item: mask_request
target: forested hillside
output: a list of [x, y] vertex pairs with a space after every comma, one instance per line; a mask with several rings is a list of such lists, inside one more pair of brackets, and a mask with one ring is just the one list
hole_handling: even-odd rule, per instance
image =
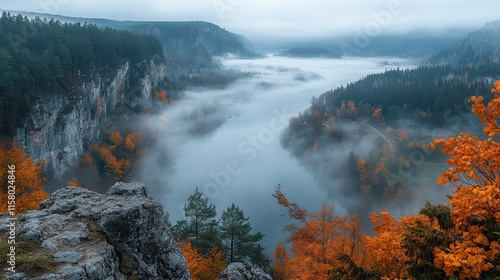
[[500, 21], [495, 21], [485, 25], [484, 27], [468, 35], [466, 39], [454, 46], [445, 49], [432, 56], [430, 60], [433, 63], [444, 63], [456, 65], [467, 64], [489, 63], [494, 62], [500, 62], [500, 46], [497, 44], [500, 37]]
[[276, 246], [273, 266], [271, 272], [275, 279], [462, 279], [497, 279], [500, 274], [500, 229], [499, 170], [500, 144], [497, 140], [500, 133], [498, 122], [500, 115], [500, 81], [496, 81], [491, 92], [493, 96], [488, 103], [482, 96], [470, 97], [471, 111], [485, 127], [477, 137], [464, 131], [457, 136], [433, 140], [429, 147], [445, 154], [449, 160], [436, 182], [441, 185], [451, 183], [455, 187], [446, 204], [421, 203], [419, 214], [394, 215], [386, 211], [374, 212], [368, 218], [373, 232], [370, 236], [363, 233], [363, 219], [354, 213], [341, 215], [334, 205], [324, 201], [317, 212], [302, 208], [297, 203], [289, 201], [282, 187], [278, 185], [273, 196], [286, 211], [288, 216], [296, 221], [285, 228], [289, 233], [289, 249], [282, 244]]
[[[490, 90], [494, 81], [500, 78], [500, 64], [494, 59], [496, 52], [490, 47], [492, 38], [487, 39], [483, 48], [474, 48], [482, 55], [464, 58], [466, 63], [456, 63], [421, 66], [415, 69], [397, 69], [370, 75], [358, 81], [324, 93], [313, 99], [309, 108], [290, 120], [289, 126], [283, 135], [282, 144], [310, 168], [335, 199], [344, 200], [344, 205], [352, 214], [358, 213], [363, 221], [375, 210], [411, 211], [424, 199], [438, 199], [441, 188], [437, 188], [434, 180], [438, 175], [438, 170], [445, 168], [444, 158], [429, 149], [428, 144], [435, 139], [450, 137], [464, 130], [476, 135], [480, 130], [476, 118], [469, 113], [469, 98], [476, 95], [491, 98]], [[499, 39], [498, 25], [491, 24], [467, 38], [461, 46], [468, 48], [471, 38], [482, 38], [479, 34], [487, 33]], [[477, 41], [473, 46], [480, 46], [482, 41]]]
[[95, 76], [108, 76], [110, 71], [127, 62], [134, 64], [157, 57], [163, 57], [163, 49], [161, 43], [151, 35], [140, 35], [125, 31], [120, 31], [109, 28], [101, 29], [94, 25], [77, 23], [72, 24], [51, 20], [36, 18], [31, 20], [20, 15], [14, 16], [4, 12], [0, 20], [0, 133], [10, 135], [19, 124], [22, 117], [29, 111], [32, 104], [43, 97], [58, 94], [80, 94], [77, 89], [81, 83], [89, 80]]
[[62, 22], [74, 23], [85, 22], [104, 28], [108, 27], [119, 30], [127, 30], [135, 33], [153, 35], [162, 43], [166, 60], [170, 68], [175, 69], [172, 74], [177, 75], [188, 71], [194, 73], [201, 68], [208, 67], [214, 68], [218, 65], [213, 61], [212, 56], [219, 56], [229, 53], [243, 57], [259, 57], [254, 51], [252, 42], [243, 36], [232, 33], [212, 23], [200, 21], [185, 21], [181, 22], [169, 21], [120, 21], [97, 18], [81, 18], [26, 12], [20, 12], [30, 18], [38, 17], [43, 18], [53, 18]]

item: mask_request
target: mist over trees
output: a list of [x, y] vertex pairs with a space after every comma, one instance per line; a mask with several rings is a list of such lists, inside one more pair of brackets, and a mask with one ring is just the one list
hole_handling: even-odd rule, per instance
[[450, 136], [464, 129], [474, 134], [480, 132], [480, 127], [475, 124], [475, 117], [467, 111], [468, 105], [466, 101], [473, 95], [483, 96], [487, 99], [491, 98], [489, 91], [494, 80], [499, 78], [500, 64], [491, 62], [482, 64], [453, 66], [449, 65], [423, 66], [413, 69], [402, 70], [398, 68], [381, 74], [372, 74], [358, 81], [325, 93], [313, 99], [309, 108], [290, 120], [289, 125], [282, 137], [282, 145], [305, 163], [328, 188], [328, 192], [337, 197], [345, 199], [347, 208], [350, 213], [358, 213], [363, 220], [369, 217], [370, 213], [379, 209], [395, 209], [423, 200], [422, 195], [439, 192], [435, 190], [429, 192], [428, 188], [436, 184], [428, 179], [438, 176], [436, 166], [444, 166], [444, 158], [430, 149], [427, 144], [436, 138]]
[[298, 221], [300, 224], [290, 224], [285, 228], [290, 234], [289, 239], [291, 246], [289, 250], [279, 243], [275, 250], [272, 274], [281, 279], [409, 279], [496, 279], [500, 273], [500, 201], [499, 197], [500, 177], [499, 161], [500, 153], [500, 145], [497, 141], [500, 133], [498, 122], [500, 115], [500, 81], [497, 81], [492, 91], [494, 96], [486, 105], [482, 96], [475, 96], [470, 99], [473, 113], [479, 117], [479, 122], [485, 124], [481, 139], [464, 132], [457, 136], [433, 141], [431, 148], [437, 148], [449, 157], [448, 161], [449, 167], [438, 179], [439, 184], [453, 183], [456, 188], [446, 204], [433, 204], [426, 202], [418, 214], [396, 218], [387, 212], [374, 213], [368, 218], [373, 225], [373, 237], [363, 234], [357, 216], [338, 215], [331, 204], [323, 202], [318, 213], [301, 208], [297, 203], [290, 202], [280, 186], [276, 188], [274, 196], [279, 204], [285, 208], [289, 217]]
[[[500, 153], [498, 120], [500, 116], [500, 81], [500, 63], [489, 60], [487, 54], [476, 54], [472, 46], [461, 49], [459, 59], [450, 50], [439, 54], [440, 59], [451, 58], [459, 62], [452, 65], [428, 65], [409, 70], [396, 69], [372, 75], [313, 98], [308, 109], [291, 119], [281, 144], [308, 166], [338, 201], [345, 201], [348, 214], [339, 214], [338, 208], [325, 201], [315, 211], [302, 208], [289, 200], [280, 186], [273, 195], [293, 221], [285, 229], [289, 235], [287, 243], [278, 243], [270, 271], [275, 279], [378, 279], [382, 277], [428, 279], [496, 279], [500, 273], [500, 199], [499, 195]], [[0, 133], [10, 135], [35, 102], [53, 94], [79, 95], [78, 85], [98, 75], [106, 77], [123, 63], [129, 62], [141, 72], [147, 60], [164, 58], [162, 44], [153, 37], [86, 24], [72, 24], [38, 18], [32, 19], [3, 13], [0, 22]], [[234, 203], [218, 215], [216, 207], [196, 188], [184, 207], [185, 218], [170, 227], [186, 259], [193, 279], [215, 279], [228, 263], [237, 261], [269, 268], [270, 263], [260, 243], [265, 234], [253, 231], [249, 217]], [[131, 180], [153, 136], [129, 129], [103, 133], [102, 141], [90, 144], [81, 162], [80, 178], [87, 176], [101, 187], [116, 181]], [[21, 212], [36, 208], [48, 195], [43, 189], [42, 162], [34, 162], [20, 146], [0, 145], [0, 170], [3, 182], [8, 182], [10, 165], [18, 166], [18, 208]], [[201, 70], [192, 68], [197, 74], [178, 75], [176, 85], [164, 85], [178, 89], [209, 84], [216, 88], [223, 88], [238, 79], [256, 75], [250, 72]], [[444, 201], [447, 196], [433, 190], [440, 167], [447, 167], [438, 180], [439, 184], [453, 185], [454, 191], [446, 204], [426, 202], [418, 214], [396, 217], [388, 211], [413, 203], [422, 204], [422, 195], [431, 192]], [[218, 112], [217, 105], [209, 105], [186, 115], [186, 120], [196, 123], [191, 130], [191, 136], [208, 134], [224, 124], [225, 119], [210, 122], [210, 116]], [[195, 26], [202, 27], [207, 24], [192, 23], [186, 26], [177, 24], [159, 29], [196, 42], [199, 37], [188, 32]], [[192, 52], [182, 48], [186, 58], [212, 65], [210, 53], [202, 48]], [[240, 49], [226, 33], [218, 32], [222, 45], [209, 45], [215, 49]], [[152, 97], [162, 106], [175, 100], [164, 91], [159, 91]], [[67, 185], [90, 186], [89, 180], [73, 177]], [[315, 56], [319, 53], [295, 49], [290, 56]], [[155, 22], [138, 26], [152, 30], [158, 27]], [[6, 200], [7, 188], [3, 185], [0, 198]], [[178, 40], [170, 40], [171, 49], [180, 45]], [[253, 53], [241, 49], [242, 54], [253, 58]], [[472, 114], [468, 109], [471, 98]], [[372, 235], [367, 234], [368, 224]]]
[[13, 129], [19, 125], [23, 116], [30, 111], [30, 106], [43, 97], [58, 94], [82, 94], [77, 90], [80, 83], [87, 81], [97, 74], [103, 77], [109, 76], [111, 71], [127, 61], [133, 64], [142, 63], [155, 57], [163, 58], [163, 49], [161, 44], [155, 37], [124, 31], [120, 31], [109, 28], [101, 29], [94, 25], [77, 23], [73, 24], [51, 20], [36, 18], [31, 20], [20, 15], [15, 16], [3, 11], [0, 21], [0, 106], [0, 133], [10, 135]]

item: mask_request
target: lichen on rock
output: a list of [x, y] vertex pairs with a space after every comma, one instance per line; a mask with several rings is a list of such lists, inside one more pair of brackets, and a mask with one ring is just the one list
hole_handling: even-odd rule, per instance
[[[16, 243], [30, 240], [41, 246], [42, 250], [52, 256], [55, 263], [51, 272], [31, 277], [22, 273], [11, 274], [2, 272], [7, 279], [190, 279], [186, 262], [164, 220], [163, 207], [148, 196], [145, 186], [140, 183], [117, 183], [105, 194], [99, 194], [83, 188], [67, 187], [54, 192], [49, 200], [42, 203], [39, 210], [30, 211], [19, 216], [16, 225]], [[9, 217], [3, 214], [0, 218], [0, 224], [6, 224]], [[0, 227], [0, 235], [6, 235], [6, 227]]]

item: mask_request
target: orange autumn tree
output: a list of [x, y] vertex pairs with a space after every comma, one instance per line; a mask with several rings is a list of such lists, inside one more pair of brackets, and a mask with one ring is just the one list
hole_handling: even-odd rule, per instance
[[270, 275], [271, 275], [274, 280], [285, 280], [290, 279], [288, 274], [289, 267], [288, 262], [289, 258], [287, 249], [283, 243], [278, 243], [274, 251], [274, 263], [271, 269]]
[[283, 252], [285, 246], [280, 246], [279, 250], [280, 266], [274, 269], [285, 279], [349, 279], [353, 277], [369, 277], [373, 273], [363, 268], [365, 262], [364, 251], [366, 237], [360, 232], [356, 217], [340, 216], [335, 214], [333, 206], [323, 201], [319, 212], [310, 212], [289, 201], [278, 185], [273, 195], [281, 206], [286, 207], [289, 217], [300, 222], [301, 226], [290, 224], [285, 229], [290, 232], [289, 241], [291, 245], [290, 252]]
[[5, 143], [0, 143], [0, 170], [1, 186], [0, 201], [2, 201], [0, 208], [0, 212], [4, 212], [7, 211], [7, 203], [6, 203], [8, 195], [9, 166], [15, 166], [13, 174], [16, 180], [12, 182], [15, 184], [16, 206], [16, 213], [22, 213], [29, 210], [37, 209], [41, 202], [49, 198], [49, 195], [44, 191], [43, 182], [45, 180], [42, 176], [43, 162], [36, 163], [32, 158], [28, 156], [23, 148], [19, 144]]
[[368, 255], [373, 262], [372, 263], [373, 268], [380, 272], [381, 275], [393, 278], [402, 278], [406, 276], [406, 264], [405, 266], [406, 257], [402, 245], [401, 247], [404, 232], [402, 223], [397, 222], [395, 218], [387, 212], [382, 212], [378, 214], [374, 212], [369, 219], [373, 224], [374, 222], [373, 231], [375, 235], [373, 238], [368, 238]]
[[139, 133], [135, 132], [126, 136], [125, 141], [125, 147], [128, 151], [133, 152], [136, 148], [137, 147], [141, 145], [144, 137], [142, 133]]
[[187, 265], [190, 273], [191, 279], [196, 280], [200, 279], [199, 277], [201, 273], [202, 267], [202, 257], [200, 253], [193, 247], [189, 239], [187, 241], [183, 242], [178, 241], [179, 247], [181, 250], [186, 260]]
[[78, 187], [82, 187], [82, 185], [81, 185], [76, 177], [72, 177], [72, 179], [71, 179], [67, 182], [67, 186]]
[[382, 212], [378, 213], [373, 213], [368, 220], [374, 224], [373, 229], [375, 237], [367, 237], [366, 255], [370, 263], [368, 267], [378, 272], [383, 276], [392, 279], [406, 279], [410, 277], [409, 273], [410, 264], [409, 260], [411, 259], [408, 253], [408, 249], [405, 245], [405, 240], [408, 240], [408, 237], [417, 238], [412, 233], [411, 237], [408, 229], [417, 227], [419, 225], [431, 225], [435, 224], [425, 215], [421, 215], [403, 216], [398, 220], [388, 212]]
[[228, 264], [224, 260], [224, 256], [220, 249], [213, 247], [209, 249], [207, 256], [204, 256], [196, 250], [196, 249], [192, 244], [189, 239], [185, 241], [178, 240], [179, 247], [183, 253], [187, 263], [188, 268], [190, 273], [191, 279], [196, 280], [214, 280], [218, 279], [220, 272], [226, 268]]
[[218, 279], [220, 272], [227, 268], [228, 264], [224, 261], [225, 257], [223, 253], [220, 249], [221, 248], [213, 247], [209, 249], [207, 256], [204, 256], [202, 262], [201, 274], [203, 275], [202, 279], [214, 279], [214, 280]]
[[124, 180], [128, 174], [128, 170], [130, 166], [130, 161], [125, 159], [117, 160], [116, 156], [111, 152], [110, 148], [104, 147], [100, 147], [94, 143], [91, 147], [92, 151], [97, 154], [104, 164], [104, 168], [106, 176], [109, 180], [115, 181]]
[[443, 153], [451, 156], [448, 161], [449, 167], [438, 180], [439, 184], [451, 183], [458, 186], [449, 203], [454, 230], [453, 241], [448, 248], [435, 248], [435, 265], [445, 271], [448, 276], [457, 276], [461, 279], [480, 278], [489, 278], [500, 274], [500, 149], [500, 143], [496, 141], [500, 135], [500, 128], [498, 122], [500, 118], [500, 81], [497, 81], [492, 89], [493, 97], [485, 106], [483, 97], [477, 96], [471, 98], [472, 112], [480, 118], [480, 122], [485, 125], [483, 130], [485, 135], [483, 139], [464, 132], [460, 135], [446, 140], [435, 140], [431, 147], [440, 147]]
[[109, 140], [113, 145], [118, 146], [123, 142], [123, 139], [119, 132], [112, 132], [109, 137]]

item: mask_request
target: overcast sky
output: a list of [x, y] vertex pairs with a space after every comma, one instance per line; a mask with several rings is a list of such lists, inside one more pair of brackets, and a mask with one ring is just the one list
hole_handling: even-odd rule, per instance
[[[178, 1], [164, 0], [1, 0], [0, 9], [17, 10], [56, 14], [80, 17], [95, 17], [119, 20], [144, 20], [167, 21], [201, 20], [215, 23], [233, 32], [240, 33], [252, 39], [261, 37], [278, 38], [287, 38], [333, 36], [346, 33], [351, 34], [359, 30], [367, 29], [385, 33], [400, 32], [422, 28], [437, 30], [456, 28], [472, 30], [480, 27], [487, 22], [500, 19], [500, 1], [494, 0], [465, 1], [447, 0], [311, 0], [185, 0]], [[378, 23], [374, 23], [378, 16]]]

